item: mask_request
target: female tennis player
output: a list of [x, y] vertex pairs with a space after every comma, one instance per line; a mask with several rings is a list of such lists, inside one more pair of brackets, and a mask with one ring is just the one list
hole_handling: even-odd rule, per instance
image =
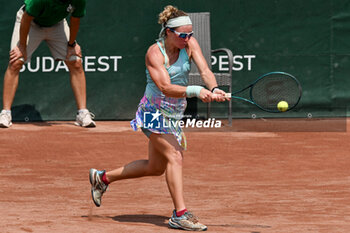
[[[90, 169], [90, 178], [92, 198], [96, 206], [101, 206], [101, 198], [110, 183], [120, 180], [148, 176], [158, 176], [165, 173], [166, 182], [174, 204], [174, 210], [168, 222], [171, 228], [199, 231], [203, 231], [208, 228], [199, 222], [196, 216], [186, 209], [183, 192], [183, 179], [182, 168], [183, 152], [186, 148], [186, 138], [181, 128], [176, 124], [168, 124], [164, 126], [149, 128], [144, 124], [144, 116], [151, 112], [154, 119], [159, 119], [159, 122], [175, 122], [181, 118], [186, 107], [186, 97], [197, 97], [204, 102], [219, 101], [225, 101], [225, 92], [217, 88], [217, 83], [202, 54], [201, 49], [197, 41], [193, 36], [192, 25], [190, 18], [186, 13], [170, 5], [159, 14], [159, 22], [162, 26], [159, 38], [156, 43], [150, 46], [145, 57], [147, 84], [145, 93], [139, 104], [135, 119], [130, 122], [135, 131], [140, 127], [149, 140], [149, 154], [147, 160], [137, 160], [117, 169], [107, 172], [103, 170]], [[195, 62], [208, 89], [198, 86], [187, 86], [191, 58]]]

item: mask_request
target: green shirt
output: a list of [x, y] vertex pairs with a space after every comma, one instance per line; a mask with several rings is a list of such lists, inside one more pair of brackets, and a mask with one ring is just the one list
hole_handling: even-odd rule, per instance
[[70, 14], [74, 17], [78, 17], [78, 18], [82, 17], [87, 13], [85, 8], [86, 4], [86, 0], [25, 0], [25, 10], [29, 15], [34, 17], [34, 22], [39, 25], [44, 27], [48, 27], [52, 26], [56, 24], [65, 18]]

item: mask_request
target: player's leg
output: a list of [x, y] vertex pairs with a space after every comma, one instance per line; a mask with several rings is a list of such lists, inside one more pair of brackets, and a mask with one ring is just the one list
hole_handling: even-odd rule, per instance
[[178, 144], [174, 136], [172, 135], [165, 135], [152, 133], [150, 137], [149, 146], [149, 160], [137, 160], [114, 170], [108, 172], [102, 171], [98, 172], [97, 170], [93, 169], [92, 173], [98, 173], [91, 176], [93, 181], [97, 175], [102, 182], [104, 180], [107, 185], [112, 182], [119, 180], [149, 176], [162, 175], [166, 170], [166, 178], [170, 193], [174, 201], [175, 208], [179, 210], [185, 209], [182, 184], [182, 160], [183, 156], [181, 151], [182, 149]]
[[3, 89], [3, 109], [0, 113], [0, 127], [3, 128], [7, 128], [11, 126], [12, 125], [12, 121], [11, 108], [14, 98], [18, 85], [19, 75], [19, 71], [24, 63], [22, 61], [18, 60], [13, 63], [14, 64], [9, 64], [7, 68], [4, 76]]
[[150, 137], [149, 148], [149, 160], [140, 160], [134, 161], [122, 167], [106, 173], [107, 182], [112, 182], [123, 179], [137, 178], [139, 177], [155, 175], [162, 175], [166, 170], [166, 180], [176, 209], [180, 210], [185, 209], [182, 184], [182, 159], [183, 157], [181, 149], [173, 135], [163, 134], [157, 134], [153, 133]]
[[[11, 108], [15, 95], [18, 86], [20, 70], [25, 61], [18, 60], [11, 64], [9, 63], [4, 76], [3, 91], [3, 109], [0, 114], [0, 127], [10, 127], [12, 124]], [[34, 52], [44, 38], [42, 34], [36, 25], [32, 22], [29, 33], [27, 44], [27, 61], [30, 61], [32, 53]], [[11, 42], [11, 50], [15, 48], [19, 41], [19, 31], [22, 17], [23, 13], [22, 7], [17, 13], [13, 32]]]
[[183, 158], [182, 149], [178, 144], [174, 136], [172, 135], [164, 135], [151, 133], [150, 137], [149, 148], [149, 160], [138, 160], [130, 163], [122, 167], [107, 173], [104, 171], [98, 171], [95, 169], [90, 169], [90, 181], [92, 185], [91, 191], [93, 200], [97, 207], [101, 205], [101, 197], [106, 190], [109, 183], [117, 180], [140, 177], [150, 175], [160, 175], [166, 172], [166, 179], [168, 186], [175, 208], [173, 215], [169, 221], [170, 227], [188, 230], [203, 231], [208, 228], [206, 226], [198, 222], [198, 219], [185, 208], [183, 193], [182, 170], [182, 162]]
[[159, 153], [155, 148], [152, 142], [149, 141], [149, 160], [137, 160], [130, 163], [126, 165], [111, 171], [107, 172], [105, 170], [99, 171], [95, 169], [90, 169], [89, 178], [90, 176], [90, 182], [92, 186], [91, 190], [92, 198], [96, 206], [100, 206], [102, 196], [105, 191], [110, 183], [115, 181], [125, 179], [136, 178], [146, 176], [157, 176], [163, 174], [167, 166], [167, 162], [166, 158]]
[[199, 222], [197, 217], [187, 210], [185, 206], [183, 192], [183, 177], [182, 173], [183, 161], [183, 156], [182, 149], [179, 145], [175, 137], [169, 134], [165, 135], [156, 135], [152, 134], [150, 138], [155, 146], [156, 150], [162, 154], [163, 156], [167, 158], [166, 179], [169, 191], [171, 195], [174, 205], [175, 209], [173, 212], [172, 216], [169, 220], [169, 226], [173, 228], [180, 229], [198, 231], [203, 231], [207, 230], [207, 227]]
[[137, 178], [145, 176], [157, 176], [161, 175], [165, 172], [167, 165], [167, 159], [157, 150], [156, 150], [155, 146], [150, 139], [148, 150], [148, 160], [137, 160], [127, 164], [124, 166], [114, 170], [106, 172], [106, 177], [109, 183], [111, 183], [115, 181], [124, 179]]
[[167, 162], [166, 169], [166, 180], [168, 187], [170, 193], [174, 204], [175, 209], [182, 210], [186, 208], [185, 206], [183, 194], [182, 169], [182, 163], [183, 157], [182, 150], [173, 134], [165, 134], [161, 135], [157, 134], [151, 134], [150, 139], [154, 145], [156, 151], [166, 158]]
[[70, 81], [73, 92], [75, 97], [76, 103], [78, 109], [78, 113], [76, 119], [76, 124], [85, 127], [95, 127], [96, 125], [92, 119], [94, 116], [87, 110], [86, 105], [86, 83], [85, 72], [84, 72], [81, 59], [78, 57], [73, 57], [69, 60], [66, 60], [67, 50], [67, 45], [69, 34], [69, 27], [65, 19], [59, 23], [51, 28], [50, 33], [47, 33], [47, 37], [46, 41], [50, 49], [51, 53], [55, 60], [63, 60], [67, 66], [69, 70], [70, 74]]
[[187, 211], [184, 200], [183, 191], [183, 183], [182, 168], [183, 156], [182, 149], [173, 135], [169, 134], [153, 134], [150, 135], [149, 152], [149, 160], [141, 160], [135, 161], [123, 167], [107, 173], [105, 177], [107, 183], [122, 179], [133, 178], [149, 175], [161, 175], [165, 169], [167, 185], [173, 201], [175, 209], [169, 223], [170, 227], [188, 230], [203, 231], [207, 229], [207, 227], [199, 222], [196, 216], [194, 216], [191, 212]]

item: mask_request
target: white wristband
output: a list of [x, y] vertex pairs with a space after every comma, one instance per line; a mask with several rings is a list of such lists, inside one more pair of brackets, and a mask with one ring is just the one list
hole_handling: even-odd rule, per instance
[[204, 88], [201, 86], [197, 86], [193, 85], [191, 86], [187, 86], [186, 91], [186, 96], [190, 98], [195, 97], [199, 97], [200, 93], [200, 91]]

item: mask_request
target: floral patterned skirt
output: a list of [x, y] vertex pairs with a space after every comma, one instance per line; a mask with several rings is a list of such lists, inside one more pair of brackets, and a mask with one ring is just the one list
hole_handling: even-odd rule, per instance
[[183, 130], [177, 122], [182, 119], [187, 103], [185, 98], [177, 98], [167, 97], [163, 95], [159, 96], [153, 96], [149, 97], [144, 95], [139, 104], [136, 114], [136, 118], [131, 121], [130, 124], [134, 131], [136, 131], [140, 128], [146, 129], [153, 133], [162, 134], [173, 134], [176, 138], [180, 146], [186, 151], [187, 145], [186, 138], [184, 134]]

